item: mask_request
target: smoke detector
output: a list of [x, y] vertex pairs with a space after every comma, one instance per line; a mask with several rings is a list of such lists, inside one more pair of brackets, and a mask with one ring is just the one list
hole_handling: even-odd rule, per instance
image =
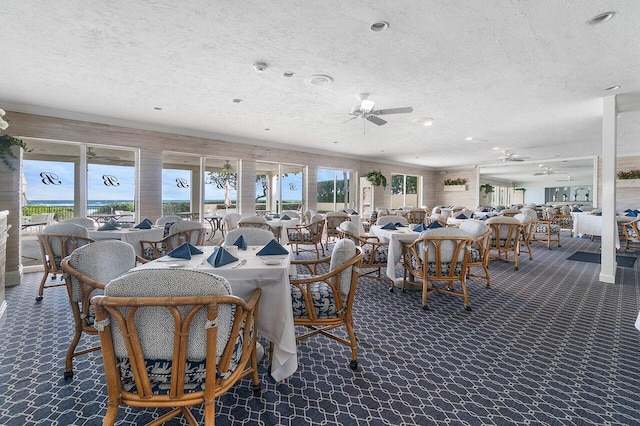
[[258, 62], [253, 64], [254, 69], [258, 72], [263, 72], [267, 69], [267, 65], [265, 63], [261, 62]]

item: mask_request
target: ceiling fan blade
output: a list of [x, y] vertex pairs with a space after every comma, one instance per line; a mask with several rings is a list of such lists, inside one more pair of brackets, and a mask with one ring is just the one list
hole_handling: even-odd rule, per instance
[[397, 114], [404, 113], [409, 113], [413, 112], [413, 108], [411, 107], [402, 107], [400, 108], [395, 108], [372, 111], [372, 114], [379, 115]]
[[387, 123], [388, 122], [376, 116], [371, 115], [367, 115], [366, 119], [371, 122], [379, 126], [383, 125]]

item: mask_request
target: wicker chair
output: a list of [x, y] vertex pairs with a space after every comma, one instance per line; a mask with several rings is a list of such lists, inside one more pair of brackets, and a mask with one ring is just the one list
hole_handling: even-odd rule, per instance
[[271, 232], [272, 236], [279, 240], [280, 236], [278, 229], [275, 228], [270, 225], [265, 217], [261, 216], [248, 216], [240, 219], [237, 224], [239, 228], [249, 227], [261, 229]]
[[256, 290], [248, 302], [231, 294], [231, 289], [227, 280], [215, 275], [193, 270], [166, 269], [134, 271], [110, 282], [105, 288], [104, 295], [92, 298], [96, 313], [96, 327], [99, 333], [108, 395], [107, 411], [102, 425], [114, 425], [120, 404], [143, 408], [158, 407], [174, 409], [149, 424], [159, 425], [180, 414], [184, 415], [191, 426], [198, 423], [188, 408], [200, 404], [204, 406], [204, 424], [213, 426], [215, 414], [215, 398], [223, 394], [240, 379], [250, 374], [254, 391], [260, 390], [256, 354], [257, 318], [260, 290]]
[[[386, 269], [388, 261], [388, 250], [389, 242], [380, 242], [376, 236], [369, 236], [363, 237], [358, 234], [358, 229], [357, 225], [349, 221], [345, 221], [339, 225], [340, 239], [346, 238], [352, 241], [358, 246], [362, 248], [363, 254], [363, 258], [359, 273], [359, 276], [362, 276], [377, 273], [373, 278], [384, 280], [389, 280], [391, 283], [390, 291], [393, 292], [395, 285], [395, 281], [386, 276], [382, 276], [381, 269]], [[368, 272], [363, 272], [363, 270], [368, 270]]]
[[408, 223], [413, 224], [417, 224], [417, 225], [426, 223], [425, 222], [425, 221], [427, 213], [425, 209], [417, 208], [413, 208], [408, 211], [408, 212], [406, 216]]
[[91, 297], [101, 294], [106, 284], [113, 279], [118, 277], [135, 267], [137, 258], [134, 249], [130, 244], [117, 240], [102, 240], [79, 248], [62, 261], [61, 266], [65, 273], [65, 281], [74, 321], [75, 328], [74, 335], [67, 351], [64, 378], [68, 379], [73, 377], [73, 359], [77, 356], [98, 350], [99, 346], [93, 347], [76, 352], [77, 346], [83, 334], [96, 335], [97, 331], [94, 326], [95, 314], [90, 302]]
[[155, 241], [149, 240], [140, 240], [142, 259], [149, 261], [154, 260], [165, 255], [185, 242], [189, 242], [196, 246], [203, 245], [206, 232], [206, 228], [199, 222], [184, 221], [173, 224], [170, 228], [172, 232], [160, 240]]
[[[421, 233], [420, 238], [409, 244], [403, 244], [403, 267], [404, 271], [403, 284], [403, 293], [408, 278], [420, 279], [422, 283], [422, 305], [424, 310], [428, 310], [427, 300], [429, 295], [437, 292], [462, 297], [464, 306], [467, 311], [471, 311], [466, 284], [466, 277], [468, 270], [468, 253], [472, 240], [468, 233], [457, 228], [448, 227], [428, 230]], [[460, 283], [460, 291], [454, 288], [455, 281]]]
[[535, 242], [541, 242], [545, 244], [550, 251], [551, 249], [551, 243], [555, 241], [558, 247], [561, 247], [560, 241], [561, 227], [553, 219], [547, 220], [536, 220], [532, 222], [530, 237], [530, 241]]
[[[320, 251], [318, 247], [322, 250], [323, 257], [325, 252], [323, 244], [323, 235], [325, 220], [322, 215], [314, 215], [310, 224], [287, 228], [287, 235], [290, 243], [297, 255], [301, 251], [300, 246], [313, 246], [313, 250], [315, 250], [317, 259], [320, 259]], [[302, 251], [309, 251], [312, 249], [304, 249]]]
[[[41, 301], [43, 298], [43, 293], [45, 288], [64, 286], [64, 282], [57, 283], [57, 275], [64, 272], [61, 267], [61, 261], [79, 247], [94, 242], [94, 240], [88, 237], [88, 233], [86, 228], [76, 224], [70, 223], [60, 223], [50, 225], [44, 228], [42, 233], [38, 234], [38, 242], [42, 261], [43, 261], [44, 272], [35, 301]], [[47, 284], [47, 280], [50, 274], [52, 274], [52, 283]]]
[[521, 229], [520, 246], [519, 248], [521, 253], [524, 252], [528, 253], [531, 261], [533, 258], [530, 243], [532, 228], [535, 221], [530, 215], [524, 213], [520, 213], [513, 216], [521, 223]]
[[[491, 229], [484, 223], [477, 221], [468, 220], [463, 222], [459, 225], [459, 229], [470, 235], [472, 239], [470, 247], [469, 258], [467, 264], [467, 276], [482, 278], [486, 281], [486, 287], [490, 289], [490, 278], [489, 265], [491, 237]], [[482, 274], [478, 274], [472, 273], [472, 268], [482, 268]]]
[[342, 222], [351, 220], [350, 216], [344, 212], [329, 212], [325, 214], [326, 224], [326, 239], [327, 245], [332, 238], [334, 240], [340, 237], [340, 234], [338, 228]]
[[491, 260], [497, 259], [507, 262], [511, 262], [515, 264], [515, 270], [519, 270], [519, 256], [520, 246], [521, 226], [519, 220], [513, 217], [496, 216], [486, 220], [486, 224], [492, 229], [491, 248]]
[[[358, 278], [358, 272], [363, 256], [362, 249], [356, 246], [353, 241], [347, 239], [337, 240], [330, 257], [312, 261], [291, 261], [296, 266], [304, 269], [308, 274], [292, 276], [290, 280], [293, 308], [294, 322], [295, 326], [303, 326], [311, 330], [306, 333], [297, 336], [297, 341], [321, 334], [350, 347], [352, 355], [349, 367], [354, 370], [358, 368], [357, 353], [357, 342], [353, 325], [352, 309], [356, 293]], [[337, 327], [345, 327], [348, 339], [329, 332]], [[328, 265], [328, 272], [324, 272]]]
[[377, 218], [376, 223], [377, 226], [383, 226], [388, 224], [389, 223], [400, 224], [405, 226], [409, 224], [406, 218], [401, 216], [395, 215], [387, 215], [385, 216], [381, 216]]
[[629, 249], [629, 245], [632, 243], [640, 243], [640, 234], [639, 230], [638, 225], [640, 218], [630, 221], [622, 221], [618, 220], [617, 222], [620, 240], [621, 242], [625, 240], [625, 251]]

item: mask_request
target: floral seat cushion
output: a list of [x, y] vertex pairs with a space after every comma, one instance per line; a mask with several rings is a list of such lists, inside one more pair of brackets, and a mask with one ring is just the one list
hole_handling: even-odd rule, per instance
[[306, 230], [301, 230], [297, 232], [290, 232], [288, 236], [290, 242], [312, 242], [313, 240], [312, 234], [310, 233]]
[[375, 259], [371, 263], [371, 258], [373, 251], [374, 246], [370, 244], [366, 244], [362, 246], [364, 255], [363, 264], [386, 264], [388, 257], [388, 246], [377, 246], [377, 249], [375, 253]]
[[550, 227], [550, 232], [548, 229], [548, 225], [544, 224], [541, 224], [536, 227], [536, 233], [548, 233], [546, 232], [555, 233], [559, 233], [561, 229], [559, 225], [555, 224], [551, 224]]
[[477, 248], [473, 248], [472, 246], [469, 251], [470, 257], [469, 261], [475, 263], [481, 262], [482, 260], [482, 258], [480, 252]]
[[[335, 301], [332, 289], [326, 282], [318, 282], [310, 284], [310, 288], [315, 311], [318, 318], [333, 318], [337, 317]], [[291, 285], [291, 293], [294, 318], [308, 318], [309, 316], [302, 292], [298, 287]], [[301, 278], [307, 278], [310, 276], [293, 276], [292, 278], [300, 279]]]

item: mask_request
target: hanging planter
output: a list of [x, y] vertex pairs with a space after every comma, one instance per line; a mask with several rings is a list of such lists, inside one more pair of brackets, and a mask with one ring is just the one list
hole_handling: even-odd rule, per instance
[[382, 186], [385, 190], [387, 185], [387, 180], [385, 176], [383, 175], [382, 174], [380, 170], [367, 172], [364, 176], [367, 180], [370, 183], [374, 186]]
[[494, 192], [494, 187], [491, 185], [487, 183], [480, 185], [480, 191], [484, 191], [484, 193], [488, 195], [489, 194]]
[[446, 179], [444, 182], [444, 190], [445, 192], [454, 191], [466, 191], [466, 186], [467, 180], [464, 178], [459, 178], [455, 179]]

